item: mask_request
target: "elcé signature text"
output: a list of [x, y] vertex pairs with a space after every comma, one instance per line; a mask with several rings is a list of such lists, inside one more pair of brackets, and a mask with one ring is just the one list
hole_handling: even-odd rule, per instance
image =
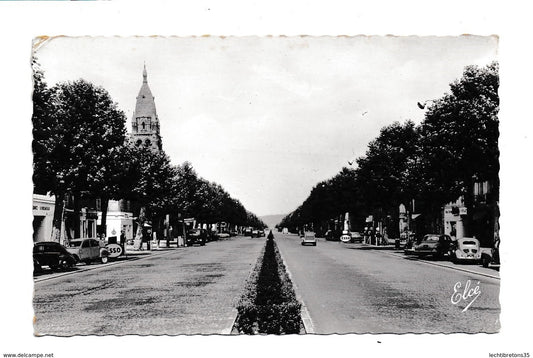
[[473, 303], [481, 294], [480, 285], [479, 287], [480, 282], [478, 281], [475, 287], [472, 287], [471, 280], [467, 280], [463, 287], [462, 282], [457, 282], [454, 286], [454, 292], [451, 297], [451, 303], [456, 305], [463, 301], [467, 303], [467, 304], [463, 310], [463, 312], [467, 311], [468, 309]]

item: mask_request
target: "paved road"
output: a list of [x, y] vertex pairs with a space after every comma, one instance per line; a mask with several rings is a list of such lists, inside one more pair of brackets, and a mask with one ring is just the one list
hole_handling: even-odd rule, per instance
[[[405, 333], [440, 332], [444, 333], [461, 332], [497, 332], [499, 328], [499, 279], [440, 266], [384, 251], [368, 249], [359, 244], [346, 244], [321, 240], [316, 247], [310, 246], [301, 247], [298, 236], [282, 235], [278, 233], [276, 237], [277, 244], [291, 274], [299, 295], [306, 306], [310, 316], [314, 333]], [[454, 287], [459, 281], [463, 287], [458, 290], [462, 295], [464, 286], [469, 279], [472, 284], [471, 290], [479, 283], [480, 294], [467, 310], [462, 312], [472, 298], [462, 299], [456, 304], [452, 304], [451, 298], [454, 293]], [[494, 275], [494, 270], [475, 267], [478, 272]], [[468, 265], [461, 265], [462, 269], [468, 270]]]
[[155, 253], [136, 260], [132, 259], [112, 265], [91, 265], [66, 275], [37, 277], [35, 281], [34, 308], [36, 318], [34, 327], [36, 335], [115, 335], [138, 334], [142, 335], [211, 334], [229, 333], [236, 314], [235, 303], [241, 296], [245, 281], [255, 263], [264, 244], [264, 240], [245, 238], [234, 238], [210, 243], [205, 246], [175, 249]]

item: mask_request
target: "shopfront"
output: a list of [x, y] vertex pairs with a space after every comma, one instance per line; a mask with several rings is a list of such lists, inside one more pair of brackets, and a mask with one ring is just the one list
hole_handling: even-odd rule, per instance
[[33, 197], [32, 209], [33, 213], [33, 242], [49, 241], [51, 237], [55, 203], [54, 197], [45, 195], [34, 194]]

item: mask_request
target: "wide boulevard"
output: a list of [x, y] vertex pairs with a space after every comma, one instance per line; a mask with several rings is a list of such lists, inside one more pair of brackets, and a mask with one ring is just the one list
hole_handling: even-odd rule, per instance
[[50, 274], [36, 277], [34, 299], [35, 323], [35, 335], [102, 335], [113, 334], [120, 335], [133, 334], [146, 335], [207, 334], [230, 334], [236, 315], [236, 302], [241, 296], [244, 284], [256, 261], [264, 244], [263, 240], [244, 238], [234, 238], [208, 243], [204, 246], [198, 246], [155, 251], [148, 255], [144, 252], [131, 254], [128, 259], [106, 264], [79, 265], [75, 271], [64, 274]]
[[[401, 333], [440, 332], [444, 333], [459, 332], [497, 332], [499, 328], [499, 280], [497, 271], [473, 265], [458, 265], [448, 262], [415, 259], [404, 254], [357, 244], [347, 244], [320, 239], [317, 246], [301, 246], [297, 235], [284, 235], [276, 234], [276, 241], [308, 314], [307, 330], [316, 333]], [[464, 287], [470, 281], [470, 287], [465, 295]], [[467, 298], [469, 292], [474, 295]], [[464, 310], [471, 301], [471, 306]]]
[[[209, 334], [229, 334], [237, 312], [235, 306], [244, 289], [244, 285], [264, 246], [265, 238], [236, 237], [209, 243], [202, 247], [173, 248], [154, 251], [133, 253], [127, 258], [106, 264], [79, 265], [73, 270], [63, 273], [46, 273], [35, 277], [34, 309], [35, 313], [35, 334], [40, 335], [115, 335], [138, 334], [144, 335]], [[303, 319], [307, 333], [324, 334], [334, 333], [481, 332], [493, 333], [499, 330], [499, 280], [497, 271], [474, 265], [458, 265], [451, 262], [415, 259], [393, 250], [382, 250], [360, 244], [347, 244], [320, 239], [317, 246], [301, 246], [298, 236], [276, 233], [275, 239], [295, 286], [297, 295], [303, 304]]]

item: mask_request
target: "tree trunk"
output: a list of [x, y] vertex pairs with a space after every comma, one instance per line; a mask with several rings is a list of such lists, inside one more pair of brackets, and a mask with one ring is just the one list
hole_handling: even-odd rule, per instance
[[74, 238], [80, 238], [82, 237], [80, 227], [80, 215], [81, 211], [80, 202], [80, 194], [78, 193], [74, 193], [73, 198], [73, 203], [74, 207], [73, 210], [74, 234]]
[[64, 215], [64, 208], [67, 194], [55, 194], [55, 204], [53, 222], [52, 230], [51, 235], [51, 241], [54, 241], [60, 243], [61, 237], [61, 231]]
[[107, 197], [102, 197], [101, 200], [101, 214], [102, 212], [101, 221], [100, 230], [99, 234], [102, 235], [103, 233], [104, 237], [105, 237], [107, 233], [107, 216], [109, 200]]
[[464, 227], [464, 236], [469, 237], [473, 235], [472, 223], [473, 223], [474, 196], [473, 194], [474, 180], [465, 180], [465, 190], [463, 194], [464, 206], [466, 207], [467, 213], [462, 219]]

